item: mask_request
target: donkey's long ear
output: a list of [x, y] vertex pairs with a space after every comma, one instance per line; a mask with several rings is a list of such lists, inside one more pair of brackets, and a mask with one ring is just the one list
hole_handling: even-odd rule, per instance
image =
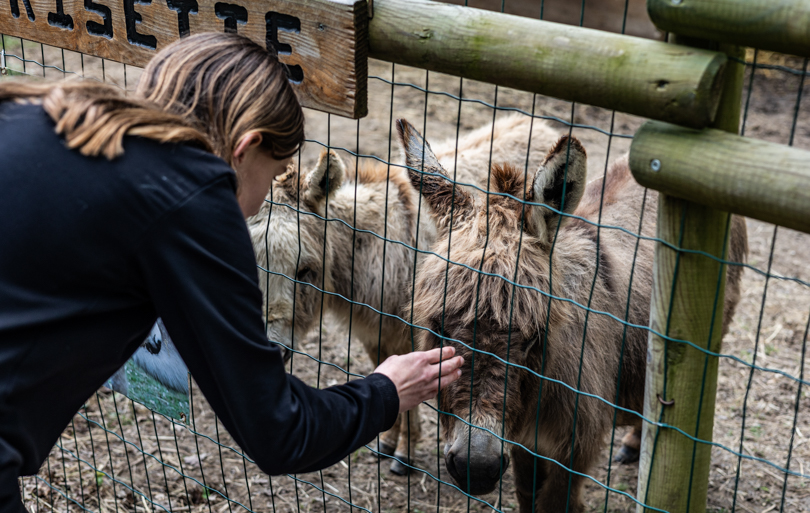
[[327, 197], [333, 195], [342, 184], [346, 173], [345, 166], [341, 158], [332, 150], [323, 150], [314, 169], [307, 174], [306, 181], [306, 191], [303, 199], [315, 207]]
[[399, 136], [403, 148], [410, 181], [414, 188], [421, 193], [429, 205], [433, 216], [440, 228], [449, 224], [451, 210], [455, 219], [463, 219], [473, 215], [473, 197], [461, 187], [455, 185], [444, 170], [425, 139], [407, 120], [399, 119], [396, 123]]
[[[541, 203], [551, 208], [532, 206], [528, 219], [527, 230], [542, 240], [550, 242], [556, 232], [557, 224], [561, 221], [559, 212], [570, 215], [577, 208], [585, 189], [587, 173], [587, 158], [585, 149], [576, 138], [565, 136], [560, 138], [546, 156], [534, 178], [532, 186], [533, 203]], [[562, 223], [567, 218], [563, 216]]]
[[396, 122], [398, 133], [405, 157], [406, 165], [411, 168], [421, 170], [424, 165], [425, 172], [440, 172], [447, 175], [433, 152], [430, 145], [417, 130], [414, 126], [404, 119], [398, 119]]

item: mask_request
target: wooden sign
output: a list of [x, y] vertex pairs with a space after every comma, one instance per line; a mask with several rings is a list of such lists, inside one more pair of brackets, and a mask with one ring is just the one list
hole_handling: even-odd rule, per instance
[[215, 31], [238, 32], [267, 47], [275, 47], [281, 61], [287, 65], [290, 78], [304, 106], [353, 118], [365, 116], [367, 111], [368, 6], [364, 0], [16, 0], [0, 0], [0, 33], [137, 66], [144, 66], [156, 52], [178, 38], [197, 33]]

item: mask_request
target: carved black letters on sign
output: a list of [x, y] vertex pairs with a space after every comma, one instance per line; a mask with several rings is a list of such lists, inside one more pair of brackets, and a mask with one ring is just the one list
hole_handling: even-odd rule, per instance
[[137, 32], [137, 25], [141, 23], [142, 19], [141, 15], [135, 11], [135, 3], [148, 5], [151, 4], [151, 0], [123, 0], [127, 38], [130, 43], [152, 49], [156, 49], [157, 45], [157, 40], [155, 36], [143, 34]]
[[[266, 19], [266, 46], [269, 51], [272, 47], [279, 55], [290, 55], [292, 52], [292, 48], [289, 44], [283, 43], [278, 40], [278, 30], [296, 33], [300, 33], [300, 19], [292, 16], [274, 12], [268, 12], [265, 17]], [[301, 66], [295, 65], [290, 66], [285, 66], [289, 79], [295, 83], [299, 83], [303, 81], [303, 71]]]
[[278, 31], [279, 29], [297, 33], [300, 33], [300, 20], [295, 17], [275, 12], [268, 12], [265, 17], [266, 19], [266, 42], [268, 50], [272, 46], [278, 54], [285, 55], [290, 55], [292, 50], [290, 45], [278, 41]]
[[225, 23], [224, 24], [225, 32], [233, 33], [237, 33], [237, 23], [245, 25], [248, 19], [248, 13], [246, 8], [239, 5], [219, 2], [215, 4], [215, 12], [218, 18], [223, 19]]
[[50, 12], [48, 14], [48, 21], [49, 25], [58, 27], [69, 30], [73, 30], [74, 26], [73, 20], [71, 16], [64, 13], [63, 0], [56, 0], [56, 13]]
[[91, 0], [84, 0], [85, 10], [92, 12], [101, 16], [103, 20], [103, 24], [90, 20], [86, 22], [87, 32], [92, 35], [104, 37], [110, 39], [113, 37], [112, 14], [109, 7], [95, 3]]
[[167, 0], [167, 6], [171, 9], [177, 11], [178, 15], [178, 29], [180, 38], [190, 35], [189, 13], [198, 13], [198, 4], [196, 0]]
[[[30, 21], [35, 21], [35, 16], [29, 0], [22, 0], [25, 8], [27, 16]], [[20, 13], [18, 4], [17, 0], [10, 0], [10, 5], [13, 18], [20, 18]]]
[[367, 115], [367, 68], [365, 61], [368, 51], [365, 40], [368, 26], [366, 2], [354, 0], [0, 0], [0, 38], [3, 34], [142, 68], [165, 46], [204, 32], [238, 33], [265, 47], [268, 52], [276, 54], [302, 105], [354, 119]]

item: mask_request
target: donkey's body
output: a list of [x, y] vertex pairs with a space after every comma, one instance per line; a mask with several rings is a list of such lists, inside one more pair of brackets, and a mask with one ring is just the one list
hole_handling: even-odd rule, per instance
[[[586, 475], [600, 454], [613, 423], [615, 409], [604, 402], [572, 391], [579, 390], [636, 412], [642, 412], [648, 330], [630, 327], [601, 312], [605, 312], [636, 326], [648, 325], [654, 244], [630, 233], [654, 236], [657, 195], [640, 187], [632, 178], [625, 159], [613, 164], [605, 178], [586, 183], [586, 151], [576, 139], [563, 138], [554, 146], [535, 175], [524, 181], [524, 171], [508, 165], [492, 167], [493, 190], [513, 197], [491, 196], [488, 207], [473, 196], [458, 193], [450, 200], [445, 179], [433, 176], [425, 197], [439, 229], [432, 251], [451, 259], [449, 271], [445, 260], [428, 256], [419, 268], [415, 288], [414, 322], [450, 339], [466, 362], [461, 379], [442, 392], [440, 408], [472, 423], [473, 428], [449, 415], [442, 416], [447, 468], [461, 488], [477, 495], [491, 491], [510, 462], [502, 443], [486, 429], [549, 459], [537, 459], [515, 445], [512, 449], [517, 493], [522, 513], [538, 512], [584, 511], [581, 495], [583, 478], [569, 473], [563, 466]], [[410, 165], [425, 160], [425, 171], [442, 174], [437, 158], [421, 152], [422, 138], [406, 122], [399, 125]], [[740, 266], [728, 267], [724, 331], [739, 299]], [[744, 220], [733, 219], [729, 260], [743, 262], [747, 249]], [[418, 348], [427, 349], [440, 344], [438, 336], [422, 331]], [[639, 426], [638, 416], [619, 412], [617, 424]], [[540, 380], [534, 373], [506, 365], [505, 361], [527, 368], [549, 379]], [[430, 176], [411, 171], [412, 184]], [[454, 209], [451, 240], [448, 227], [450, 206]], [[515, 197], [551, 207], [521, 204]], [[560, 216], [561, 211], [587, 220]]]
[[[260, 282], [266, 301], [265, 311], [270, 339], [291, 347], [318, 324], [321, 313], [321, 288], [331, 293], [324, 296], [324, 309], [346, 325], [351, 318], [351, 331], [361, 342], [374, 365], [393, 355], [412, 351], [411, 328], [396, 317], [410, 321], [410, 306], [415, 258], [421, 259], [412, 248], [428, 249], [435, 239], [435, 225], [410, 182], [406, 170], [400, 166], [389, 166], [368, 158], [346, 166], [336, 154], [324, 152], [314, 170], [306, 174], [290, 171], [275, 181], [271, 192], [273, 204], [266, 203], [258, 215], [248, 221], [259, 266], [271, 272], [261, 276]], [[486, 187], [486, 173], [474, 174], [486, 168], [490, 157], [502, 160], [518, 154], [525, 160], [531, 131], [532, 159], [542, 160], [542, 149], [557, 136], [545, 123], [509, 116], [464, 137], [446, 141], [438, 155], [450, 166], [457, 165], [459, 182]], [[406, 462], [413, 456], [420, 429], [418, 410], [403, 416], [391, 430], [383, 435], [380, 450]], [[407, 468], [394, 460], [392, 470], [401, 474]], [[337, 219], [326, 227], [322, 218]], [[354, 305], [343, 298], [372, 307]]]

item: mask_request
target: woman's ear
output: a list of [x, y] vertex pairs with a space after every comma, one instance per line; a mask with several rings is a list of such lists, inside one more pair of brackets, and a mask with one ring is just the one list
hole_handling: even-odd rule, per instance
[[255, 131], [249, 131], [239, 139], [233, 152], [232, 159], [232, 166], [234, 168], [243, 162], [248, 152], [251, 148], [260, 146], [263, 139], [261, 132]]
[[549, 207], [533, 205], [529, 215], [527, 228], [535, 236], [550, 243], [561, 214], [572, 214], [579, 204], [585, 189], [587, 173], [587, 157], [584, 147], [576, 138], [565, 136], [559, 139], [549, 152], [535, 175], [532, 186], [533, 203], [541, 203]]

